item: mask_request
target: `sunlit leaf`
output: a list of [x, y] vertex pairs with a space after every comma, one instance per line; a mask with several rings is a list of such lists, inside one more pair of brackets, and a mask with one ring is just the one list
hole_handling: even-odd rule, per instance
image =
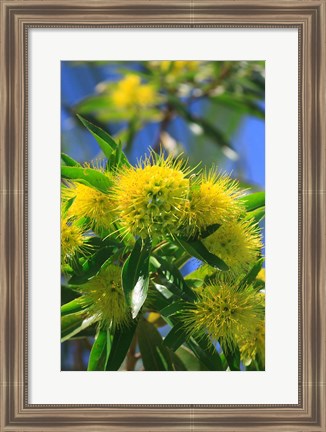
[[82, 167], [74, 166], [61, 166], [61, 172], [62, 178], [73, 180], [85, 180], [88, 184], [104, 193], [108, 193], [113, 184], [112, 180], [107, 176], [98, 170], [91, 168]]
[[146, 299], [149, 283], [149, 261], [151, 250], [151, 240], [149, 239], [143, 240], [139, 238], [136, 242], [132, 251], [128, 258], [126, 260], [122, 269], [122, 284], [127, 304], [131, 309], [133, 319], [138, 315], [138, 313]]
[[265, 192], [255, 192], [257, 193], [250, 194], [240, 198], [239, 201], [243, 203], [247, 212], [250, 212], [260, 207], [266, 206], [265, 205]]
[[61, 306], [61, 316], [62, 316], [82, 311], [87, 308], [90, 304], [91, 303], [89, 299], [88, 299], [83, 296], [81, 296]]
[[80, 166], [80, 164], [71, 157], [68, 155], [64, 153], [61, 153], [61, 158], [67, 166]]
[[80, 311], [80, 312], [64, 315], [61, 319], [61, 341], [63, 342], [68, 339], [95, 323], [99, 319], [95, 316], [89, 316], [87, 311]]
[[[98, 143], [106, 158], [110, 158], [112, 152], [117, 149], [117, 144], [113, 138], [106, 132], [104, 130], [93, 124], [81, 116], [77, 114], [77, 116], [83, 124], [91, 133], [94, 137]], [[126, 156], [122, 152], [121, 159], [125, 164], [130, 165]]]

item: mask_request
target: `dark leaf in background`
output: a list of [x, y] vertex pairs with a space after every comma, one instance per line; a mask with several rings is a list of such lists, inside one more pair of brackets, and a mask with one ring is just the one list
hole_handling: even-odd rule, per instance
[[114, 371], [119, 369], [123, 362], [128, 352], [131, 343], [135, 334], [138, 322], [137, 320], [133, 320], [129, 325], [120, 328], [116, 328], [113, 334], [113, 337], [106, 368], [107, 371]]

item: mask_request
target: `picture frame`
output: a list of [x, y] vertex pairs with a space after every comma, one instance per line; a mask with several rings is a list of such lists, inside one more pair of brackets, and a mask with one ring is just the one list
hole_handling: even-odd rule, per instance
[[[190, 431], [267, 431], [326, 431], [325, 366], [325, 272], [323, 264], [325, 257], [325, 168], [325, 89], [326, 43], [325, 0], [274, 2], [270, 0], [226, 0], [221, 2], [216, 0], [164, 2], [158, 1], [96, 1], [91, 4], [85, 1], [43, 0], [3, 0], [1, 4], [1, 200], [1, 365], [1, 431], [71, 431], [75, 430], [99, 431], [158, 431], [162, 430]], [[27, 71], [28, 57], [28, 31], [32, 28], [86, 28], [98, 27], [119, 28], [179, 28], [185, 31], [190, 28], [298, 28], [299, 34], [299, 271], [299, 403], [295, 405], [137, 405], [96, 406], [92, 405], [33, 405], [28, 403], [28, 345], [27, 337], [28, 315], [28, 79]]]

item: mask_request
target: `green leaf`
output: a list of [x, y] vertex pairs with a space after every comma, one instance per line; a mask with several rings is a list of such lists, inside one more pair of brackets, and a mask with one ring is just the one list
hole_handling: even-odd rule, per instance
[[245, 219], [251, 220], [251, 221], [255, 223], [259, 223], [265, 216], [265, 207], [263, 206], [264, 207], [260, 207], [252, 211], [248, 212]]
[[209, 252], [202, 242], [198, 240], [192, 242], [183, 240], [184, 239], [176, 238], [175, 239], [180, 245], [184, 250], [192, 256], [200, 260], [205, 262], [211, 266], [218, 269], [226, 272], [229, 268], [223, 260]]
[[240, 371], [240, 352], [238, 347], [233, 351], [232, 352], [227, 350], [223, 351], [229, 367], [231, 371]]
[[131, 253], [125, 262], [122, 271], [122, 284], [124, 291], [127, 304], [130, 306], [133, 318], [135, 318], [140, 310], [146, 299], [149, 285], [149, 262], [151, 250], [151, 240], [147, 239], [143, 240], [139, 238], [136, 242]]
[[248, 273], [241, 281], [239, 285], [239, 289], [240, 291], [244, 289], [244, 288], [252, 283], [253, 283], [261, 269], [264, 262], [264, 258], [260, 258], [253, 266]]
[[187, 305], [184, 301], [180, 300], [178, 300], [174, 302], [169, 304], [169, 305], [160, 310], [160, 313], [166, 317], [169, 317], [177, 314], [181, 311], [185, 309], [187, 306]]
[[111, 263], [119, 250], [118, 244], [113, 241], [106, 240], [106, 241], [101, 243], [105, 245], [101, 248], [93, 255], [83, 263], [81, 270], [79, 273], [71, 277], [68, 284], [75, 285], [79, 285], [85, 283], [100, 272], [102, 268], [106, 266], [110, 261]]
[[98, 331], [98, 332], [95, 338], [90, 354], [87, 370], [90, 371], [103, 371], [105, 370], [109, 352], [110, 344], [111, 344], [110, 333], [107, 329], [102, 329]]
[[80, 166], [80, 164], [68, 155], [64, 153], [61, 153], [61, 158], [67, 166]]
[[81, 294], [77, 291], [73, 289], [70, 287], [65, 286], [61, 286], [61, 305], [65, 304], [81, 296]]
[[[104, 130], [93, 124], [81, 116], [77, 114], [77, 116], [82, 123], [91, 133], [94, 137], [98, 143], [106, 158], [110, 158], [112, 152], [116, 150], [118, 146], [114, 139], [106, 132]], [[121, 151], [121, 159], [124, 164], [130, 165], [130, 164], [126, 156]]]
[[108, 193], [111, 188], [113, 184], [112, 180], [107, 176], [101, 172], [92, 168], [80, 167], [76, 166], [70, 167], [72, 166], [61, 166], [61, 174], [63, 178], [73, 180], [83, 180], [93, 187], [104, 193]]
[[[186, 329], [184, 324], [180, 322], [178, 322], [172, 327], [170, 331], [164, 339], [164, 345], [169, 348], [173, 351], [176, 351], [188, 338], [189, 340], [189, 334]], [[164, 315], [162, 311], [162, 315]]]
[[222, 225], [218, 224], [213, 224], [209, 226], [201, 233], [200, 238], [204, 239], [211, 235], [212, 234], [217, 231], [217, 229]]
[[160, 334], [153, 324], [150, 323], [145, 320], [141, 320], [139, 324], [137, 333], [138, 337], [139, 346], [142, 357], [143, 364], [146, 371], [167, 371], [180, 370], [180, 365], [184, 371], [185, 368], [181, 361], [175, 356], [173, 356], [166, 346], [164, 346], [162, 338]]
[[80, 311], [80, 312], [64, 315], [61, 319], [61, 341], [63, 342], [69, 339], [83, 330], [90, 326], [96, 322], [98, 318], [94, 316], [89, 317], [87, 311]]
[[83, 296], [81, 296], [61, 306], [61, 316], [62, 316], [82, 311], [85, 309], [90, 305], [91, 301]]
[[207, 367], [201, 363], [198, 359], [192, 352], [189, 348], [182, 346], [181, 347], [177, 349], [176, 353], [183, 363], [188, 371], [203, 371], [203, 370], [207, 371]]
[[207, 336], [200, 338], [192, 338], [187, 341], [187, 344], [192, 351], [201, 362], [206, 366], [208, 370], [213, 371], [222, 371], [226, 369], [216, 349], [212, 344]]
[[168, 261], [161, 257], [155, 254], [155, 258], [160, 265], [157, 269], [158, 272], [163, 275], [165, 279], [162, 283], [163, 287], [164, 286], [172, 292], [177, 295], [188, 301], [193, 301], [197, 299], [196, 295], [188, 286], [186, 282], [178, 269], [174, 265], [169, 263]]
[[123, 157], [124, 154], [122, 150], [122, 145], [119, 141], [119, 143], [117, 143], [117, 147], [116, 150], [113, 151], [110, 157], [111, 158], [108, 158], [107, 166], [107, 170], [112, 171], [113, 168], [116, 168], [121, 166], [122, 165], [126, 165], [126, 162], [124, 158]]
[[250, 194], [243, 197], [239, 198], [239, 201], [243, 203], [247, 212], [253, 211], [254, 210], [260, 207], [264, 207], [265, 205], [265, 192], [258, 192], [256, 193]]
[[114, 371], [119, 369], [128, 351], [136, 330], [138, 322], [138, 320], [133, 320], [129, 325], [120, 328], [116, 328], [114, 332], [113, 337], [112, 343], [106, 367], [106, 371]]

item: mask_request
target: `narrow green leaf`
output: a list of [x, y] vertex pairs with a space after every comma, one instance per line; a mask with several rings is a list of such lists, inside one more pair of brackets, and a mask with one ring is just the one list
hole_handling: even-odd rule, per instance
[[125, 262], [122, 271], [122, 284], [124, 291], [127, 304], [130, 306], [133, 318], [135, 318], [140, 310], [146, 299], [149, 285], [149, 262], [151, 250], [151, 240], [149, 239], [144, 240], [138, 239], [135, 244], [133, 250]]
[[77, 334], [70, 337], [69, 336], [69, 340], [73, 340], [80, 339], [88, 337], [92, 337], [94, 338], [97, 332], [98, 327], [97, 323], [94, 323], [78, 333]]
[[188, 371], [201, 371], [205, 370], [206, 371], [208, 370], [206, 366], [199, 361], [198, 359], [192, 352], [189, 348], [182, 346], [176, 350], [176, 353], [183, 363]]
[[[172, 327], [170, 331], [164, 339], [164, 345], [169, 348], [173, 351], [176, 351], [188, 338], [189, 340], [189, 336], [183, 323], [179, 322]], [[163, 316], [163, 311], [162, 314]]]
[[61, 166], [61, 174], [63, 178], [73, 180], [84, 180], [88, 184], [104, 193], [108, 193], [113, 183], [111, 179], [107, 176], [101, 172], [92, 168], [81, 167], [75, 166]]
[[218, 269], [226, 272], [229, 268], [223, 260], [209, 252], [202, 242], [198, 240], [193, 242], [182, 240], [184, 239], [176, 238], [175, 239], [180, 245], [184, 250], [192, 256], [200, 260], [205, 262], [211, 266]]
[[64, 153], [61, 153], [61, 158], [67, 166], [80, 166], [80, 164], [68, 155]]
[[201, 362], [211, 371], [222, 371], [226, 369], [216, 349], [210, 341], [208, 337], [199, 338], [192, 338], [187, 341], [187, 344], [192, 351]]
[[260, 207], [266, 206], [265, 205], [265, 192], [258, 192], [256, 193], [250, 194], [240, 198], [239, 199], [244, 205], [247, 212], [252, 211]]
[[265, 216], [265, 208], [264, 206], [256, 209], [247, 213], [246, 216], [246, 218], [254, 223], [259, 223]]
[[231, 371], [240, 371], [240, 353], [239, 348], [236, 348], [235, 350], [231, 352], [227, 350], [223, 351], [229, 367]]
[[257, 279], [252, 283], [252, 286], [254, 290], [254, 291], [258, 292], [265, 289], [265, 282], [261, 280]]
[[81, 296], [81, 294], [77, 291], [73, 289], [70, 287], [62, 285], [61, 288], [61, 305], [65, 304]]
[[253, 266], [248, 273], [241, 281], [239, 285], [239, 290], [241, 290], [252, 283], [253, 283], [261, 269], [264, 262], [264, 258], [260, 258]]
[[104, 247], [99, 249], [99, 250], [83, 263], [81, 270], [70, 278], [69, 284], [74, 285], [79, 285], [85, 283], [100, 272], [102, 268], [110, 262], [112, 262], [117, 253], [118, 249], [116, 242], [108, 242], [104, 243]]
[[98, 319], [96, 316], [89, 317], [87, 311], [80, 311], [80, 312], [64, 315], [61, 319], [61, 341], [63, 342], [69, 339], [73, 336], [77, 334], [91, 325]]
[[157, 271], [164, 276], [165, 280], [166, 281], [162, 281], [162, 285], [166, 286], [170, 291], [188, 301], [192, 301], [196, 300], [196, 295], [188, 286], [186, 282], [178, 269], [174, 265], [169, 263], [168, 261], [161, 257], [155, 254], [155, 260], [159, 263], [160, 267], [157, 268]]
[[200, 237], [201, 239], [205, 239], [206, 238], [212, 234], [217, 231], [217, 229], [222, 225], [218, 224], [213, 224], [209, 226], [201, 233]]
[[181, 311], [185, 309], [187, 306], [187, 305], [184, 301], [180, 300], [178, 300], [176, 301], [171, 303], [167, 306], [160, 310], [160, 313], [166, 317], [169, 317], [177, 314]]
[[143, 364], [146, 371], [166, 371], [185, 370], [185, 367], [180, 359], [164, 345], [162, 337], [154, 325], [145, 320], [141, 320], [137, 330], [139, 346], [142, 357]]
[[91, 301], [83, 296], [81, 296], [61, 306], [61, 316], [62, 316], [82, 311], [85, 309], [90, 305]]
[[[91, 133], [94, 137], [98, 143], [106, 158], [110, 158], [112, 152], [117, 149], [118, 146], [114, 139], [106, 132], [102, 129], [95, 125], [90, 122], [83, 117], [77, 114], [77, 116], [82, 123]], [[126, 156], [121, 151], [121, 159], [124, 164], [130, 165]]]
[[129, 325], [121, 328], [116, 328], [114, 333], [110, 352], [106, 367], [106, 371], [114, 371], [119, 369], [128, 351], [136, 330], [138, 322], [137, 320], [133, 320]]
[[137, 333], [138, 335], [138, 341], [144, 367], [146, 371], [165, 371], [172, 370], [172, 365], [170, 357], [167, 350], [163, 345], [162, 337], [155, 327], [155, 326], [149, 323], [145, 320], [141, 320], [139, 324]]
[[90, 353], [87, 370], [90, 371], [104, 371], [106, 367], [106, 363], [108, 359], [108, 340], [110, 337], [110, 332], [106, 329], [102, 329], [98, 331], [96, 336]]

